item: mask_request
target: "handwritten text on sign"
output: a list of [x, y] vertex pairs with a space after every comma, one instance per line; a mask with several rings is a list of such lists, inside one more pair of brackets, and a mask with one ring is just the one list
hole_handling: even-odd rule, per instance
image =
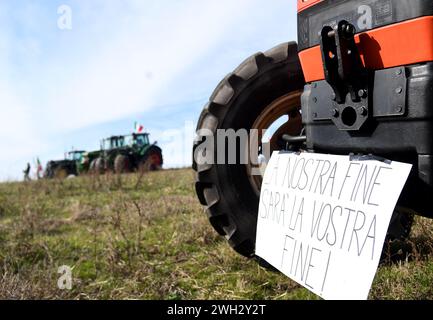
[[299, 154], [275, 152], [268, 165], [262, 187], [259, 211], [256, 250], [256, 254], [266, 260], [282, 272], [308, 289], [326, 299], [367, 299], [379, 262], [389, 224], [398, 199], [410, 173], [411, 165], [396, 162], [388, 163], [373, 160], [363, 161], [351, 161], [348, 157], [305, 153]]

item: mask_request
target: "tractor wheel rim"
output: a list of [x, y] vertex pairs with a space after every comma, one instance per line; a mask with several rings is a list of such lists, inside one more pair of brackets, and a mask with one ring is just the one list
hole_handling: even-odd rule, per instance
[[[271, 152], [279, 150], [277, 143], [278, 139], [284, 134], [289, 134], [295, 136], [301, 134], [302, 130], [301, 99], [302, 91], [295, 91], [297, 92], [292, 92], [279, 98], [264, 108], [262, 112], [253, 124], [252, 129], [258, 131], [258, 134], [250, 136], [250, 146], [257, 145], [263, 147], [262, 138], [263, 140], [263, 131], [268, 129], [279, 119], [284, 116], [288, 117], [287, 121], [277, 129], [270, 139], [270, 146]], [[269, 159], [266, 159], [266, 163], [258, 164], [257, 159], [251, 159], [251, 153], [248, 148], [248, 154], [247, 175], [254, 190], [259, 197], [266, 165]]]

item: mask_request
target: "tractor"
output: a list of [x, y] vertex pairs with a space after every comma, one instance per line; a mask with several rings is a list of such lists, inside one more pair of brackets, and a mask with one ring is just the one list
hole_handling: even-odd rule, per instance
[[157, 146], [156, 142], [151, 145], [148, 132], [122, 136], [113, 136], [103, 140], [101, 144], [101, 151], [93, 156], [93, 160], [90, 161], [90, 171], [100, 174], [107, 172], [113, 172], [119, 174], [128, 173], [136, 171], [155, 171], [161, 169], [163, 164], [162, 150]]
[[63, 179], [71, 175], [76, 176], [83, 170], [82, 165], [85, 153], [85, 151], [72, 151], [67, 153], [64, 160], [56, 161], [52, 161], [48, 162], [45, 171], [44, 176], [49, 179], [58, 178]]
[[[413, 165], [412, 172], [400, 198], [388, 231], [388, 239], [403, 239], [409, 236], [414, 214], [433, 219], [433, 203], [430, 199], [433, 193], [433, 1], [428, 0], [298, 0], [298, 42], [283, 43], [267, 51], [258, 53], [247, 59], [224, 78], [215, 90], [200, 116], [193, 150], [194, 158], [193, 167], [196, 172], [196, 192], [201, 203], [206, 209], [211, 223], [217, 232], [226, 237], [230, 245], [239, 253], [247, 257], [255, 257], [256, 231], [262, 176], [251, 174], [257, 162], [253, 154], [247, 163], [217, 161], [218, 147], [209, 155], [203, 147], [209, 137], [216, 138], [220, 130], [272, 130], [269, 141], [258, 136], [259, 147], [256, 157], [261, 157], [266, 143], [271, 150], [288, 150], [343, 155], [372, 155]], [[238, 155], [244, 151], [237, 146]]]

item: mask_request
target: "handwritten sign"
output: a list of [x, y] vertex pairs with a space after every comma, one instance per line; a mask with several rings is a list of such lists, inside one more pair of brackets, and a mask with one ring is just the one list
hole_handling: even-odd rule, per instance
[[256, 249], [256, 254], [267, 261], [286, 275], [321, 297], [333, 300], [362, 300], [367, 299], [377, 270], [386, 235], [394, 209], [411, 170], [411, 165], [395, 162], [384, 162], [373, 160], [358, 161], [342, 156], [304, 153], [300, 154], [275, 152], [268, 165], [263, 182], [259, 210]]

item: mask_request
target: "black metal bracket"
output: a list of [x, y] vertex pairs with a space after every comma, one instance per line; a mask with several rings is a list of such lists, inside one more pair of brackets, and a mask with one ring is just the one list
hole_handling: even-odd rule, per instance
[[[396, 67], [372, 72], [374, 79], [374, 87], [371, 87], [368, 94], [369, 104], [362, 99], [358, 102], [352, 102], [351, 106], [358, 110], [358, 117], [367, 117], [362, 108], [364, 105], [369, 106], [368, 115], [372, 118], [401, 117], [407, 115], [407, 77], [405, 67]], [[339, 105], [333, 100], [334, 92], [331, 86], [325, 81], [319, 81], [307, 86], [304, 104], [309, 107], [304, 110], [311, 121], [325, 121], [334, 120], [334, 123], [346, 106], [345, 104]]]
[[356, 29], [353, 25], [343, 20], [334, 28], [326, 26], [322, 29], [321, 36], [321, 46], [322, 56], [325, 78], [327, 82], [331, 87], [333, 91], [331, 98], [334, 101], [332, 109], [328, 111], [335, 124], [340, 130], [351, 131], [359, 131], [368, 119], [370, 114], [369, 101], [369, 85], [371, 85], [371, 81], [369, 81], [369, 72], [364, 68], [355, 40]]

